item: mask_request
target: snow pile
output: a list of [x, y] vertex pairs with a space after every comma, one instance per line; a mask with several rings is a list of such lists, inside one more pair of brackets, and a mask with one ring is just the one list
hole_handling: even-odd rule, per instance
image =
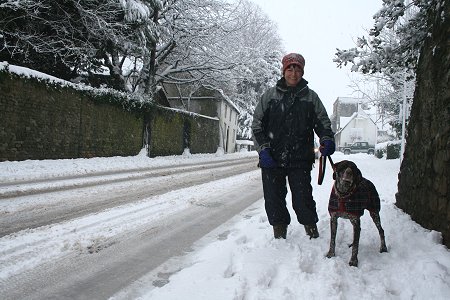
[[321, 187], [314, 184], [314, 195], [318, 205], [320, 239], [310, 241], [301, 225], [293, 221], [289, 227], [287, 240], [274, 240], [264, 210], [262, 201], [254, 205], [222, 227], [215, 230], [199, 244], [198, 249], [184, 261], [184, 266], [166, 264], [156, 271], [166, 273], [177, 273], [170, 277], [166, 285], [151, 290], [143, 295], [143, 299], [323, 299], [450, 299], [450, 254], [447, 248], [441, 244], [441, 233], [424, 229], [394, 205], [399, 160], [381, 160], [365, 154], [345, 156], [338, 153], [333, 156], [335, 161], [350, 159], [356, 162], [362, 170], [363, 175], [373, 181], [377, 187], [382, 201], [381, 219], [386, 235], [389, 253], [379, 253], [380, 240], [376, 228], [367, 212], [361, 219], [362, 226], [358, 268], [348, 266], [351, 250], [348, 246], [352, 240], [352, 226], [348, 220], [339, 219], [336, 252], [336, 257], [329, 259], [325, 257], [329, 244], [329, 218], [327, 210], [327, 203], [331, 180], [328, 175]]

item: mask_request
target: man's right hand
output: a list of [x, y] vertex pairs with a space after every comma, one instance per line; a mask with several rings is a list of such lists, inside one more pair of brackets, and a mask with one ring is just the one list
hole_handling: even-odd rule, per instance
[[319, 149], [322, 154], [322, 156], [328, 156], [332, 155], [335, 151], [335, 145], [334, 141], [330, 140], [326, 140], [322, 142], [321, 145]]
[[272, 157], [270, 153], [271, 148], [265, 148], [259, 152], [259, 166], [262, 168], [273, 168], [277, 167], [277, 163], [275, 161]]

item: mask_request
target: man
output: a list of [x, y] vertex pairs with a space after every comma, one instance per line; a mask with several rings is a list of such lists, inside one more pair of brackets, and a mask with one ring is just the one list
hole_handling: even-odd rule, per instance
[[299, 223], [304, 225], [307, 234], [312, 238], [318, 238], [316, 204], [312, 197], [311, 172], [315, 158], [314, 151], [314, 131], [320, 139], [320, 151], [325, 157], [335, 152], [334, 134], [331, 129], [331, 122], [323, 105], [317, 94], [307, 86], [307, 81], [303, 79], [305, 60], [301, 54], [291, 53], [282, 58], [282, 77], [276, 85], [264, 93], [255, 109], [252, 126], [253, 136], [259, 155], [259, 165], [262, 171], [262, 178], [265, 202], [265, 208], [269, 222], [273, 227], [275, 239], [286, 238], [287, 228], [291, 220], [286, 204], [287, 187], [286, 182], [287, 177], [292, 195], [292, 204]]

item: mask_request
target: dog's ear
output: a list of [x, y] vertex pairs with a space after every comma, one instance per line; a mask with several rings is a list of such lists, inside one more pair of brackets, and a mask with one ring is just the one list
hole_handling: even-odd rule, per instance
[[362, 174], [359, 168], [356, 168], [356, 180], [358, 184], [362, 181]]
[[357, 185], [359, 182], [361, 182], [362, 178], [362, 173], [355, 163], [350, 161], [349, 162], [349, 166], [352, 170], [354, 175], [354, 179]]
[[333, 173], [333, 180], [336, 180], [336, 175], [340, 170], [343, 163], [345, 163], [345, 159], [344, 161], [338, 162], [334, 164]]

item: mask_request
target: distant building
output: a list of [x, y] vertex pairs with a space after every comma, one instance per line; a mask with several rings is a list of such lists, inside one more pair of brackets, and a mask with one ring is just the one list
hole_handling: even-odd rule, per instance
[[333, 113], [330, 118], [333, 131], [336, 132], [341, 128], [345, 126], [350, 117], [352, 117], [355, 112], [358, 112], [358, 108], [361, 107], [363, 110], [368, 108], [367, 104], [368, 100], [363, 98], [343, 97], [338, 97], [333, 105]]
[[236, 137], [238, 129], [238, 124], [239, 110], [235, 104], [221, 91], [205, 87], [204, 86], [197, 88], [188, 85], [183, 86], [172, 84], [164, 83], [163, 87], [169, 103], [170, 107], [196, 113], [202, 115], [219, 119], [220, 136], [219, 147], [223, 148], [225, 153], [231, 153], [236, 151]]
[[251, 151], [255, 150], [254, 146], [254, 142], [249, 140], [237, 140], [236, 143], [236, 151], [238, 152], [247, 151]]
[[357, 141], [365, 141], [374, 146], [377, 142], [377, 135], [378, 129], [374, 121], [367, 110], [368, 108], [368, 102], [366, 99], [345, 97], [338, 97], [333, 106], [333, 114], [330, 118], [332, 122], [332, 128], [335, 133], [335, 139], [337, 148], [343, 147]]

